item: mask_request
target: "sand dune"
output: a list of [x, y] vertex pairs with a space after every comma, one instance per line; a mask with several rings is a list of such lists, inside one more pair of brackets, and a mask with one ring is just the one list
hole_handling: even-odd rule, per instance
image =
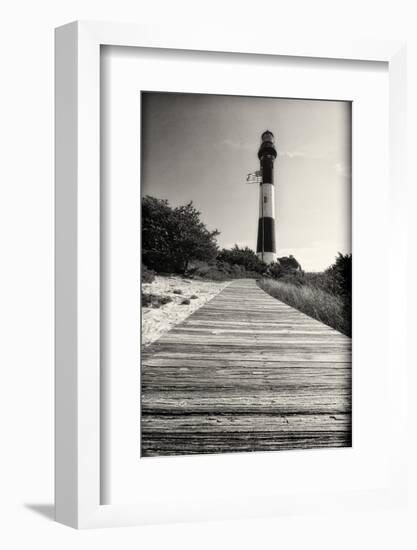
[[[222, 282], [191, 280], [173, 276], [166, 277], [156, 276], [154, 281], [149, 284], [143, 284], [142, 289], [143, 293], [161, 296], [169, 296], [173, 301], [158, 308], [148, 307], [142, 307], [142, 345], [146, 346], [158, 339], [160, 336], [168, 331], [175, 325], [182, 321], [199, 308], [206, 303], [227, 286], [230, 282]], [[190, 304], [182, 304], [183, 301], [188, 299]], [[173, 291], [181, 291], [180, 295]]]

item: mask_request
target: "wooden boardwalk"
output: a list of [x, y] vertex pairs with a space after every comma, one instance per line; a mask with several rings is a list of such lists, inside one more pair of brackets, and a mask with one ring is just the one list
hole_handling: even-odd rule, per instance
[[187, 454], [351, 446], [351, 339], [266, 294], [253, 280], [236, 280], [209, 302], [150, 346], [144, 349], [142, 355], [142, 456], [153, 456]]

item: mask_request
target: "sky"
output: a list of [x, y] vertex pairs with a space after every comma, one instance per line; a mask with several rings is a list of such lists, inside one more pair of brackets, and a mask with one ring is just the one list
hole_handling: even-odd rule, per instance
[[201, 218], [210, 230], [219, 229], [218, 245], [229, 249], [235, 244], [256, 250], [259, 204], [258, 184], [246, 184], [246, 175], [259, 169], [257, 154], [262, 132], [269, 128], [274, 134], [278, 155], [274, 166], [277, 256], [294, 255], [306, 271], [321, 271], [333, 263], [338, 252], [351, 253], [351, 102], [190, 94], [142, 92], [142, 110], [141, 193], [168, 200], [173, 207], [191, 200], [201, 213]]

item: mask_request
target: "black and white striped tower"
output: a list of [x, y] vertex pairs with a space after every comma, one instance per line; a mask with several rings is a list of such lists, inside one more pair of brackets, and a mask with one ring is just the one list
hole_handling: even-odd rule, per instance
[[258, 153], [258, 157], [260, 161], [261, 172], [259, 214], [257, 246], [257, 257], [268, 264], [276, 261], [275, 217], [275, 205], [274, 182], [273, 171], [274, 173], [274, 164], [277, 154], [274, 143], [274, 136], [272, 132], [268, 130], [261, 135], [261, 144]]

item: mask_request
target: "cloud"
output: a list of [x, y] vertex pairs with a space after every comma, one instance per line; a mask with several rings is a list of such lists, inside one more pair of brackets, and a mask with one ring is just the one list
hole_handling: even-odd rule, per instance
[[329, 152], [317, 152], [313, 150], [312, 151], [313, 147], [307, 147], [310, 151], [301, 150], [287, 151], [283, 151], [278, 149], [278, 155], [279, 157], [292, 159], [297, 158], [302, 158], [316, 160], [325, 160], [329, 158]]
[[225, 139], [218, 143], [219, 148], [220, 147], [228, 147], [232, 149], [239, 150], [252, 150], [255, 148], [251, 145], [242, 143], [242, 142], [237, 141], [230, 139]]
[[311, 156], [304, 152], [298, 151], [278, 151], [278, 156], [281, 157], [293, 159], [294, 158], [308, 158]]

